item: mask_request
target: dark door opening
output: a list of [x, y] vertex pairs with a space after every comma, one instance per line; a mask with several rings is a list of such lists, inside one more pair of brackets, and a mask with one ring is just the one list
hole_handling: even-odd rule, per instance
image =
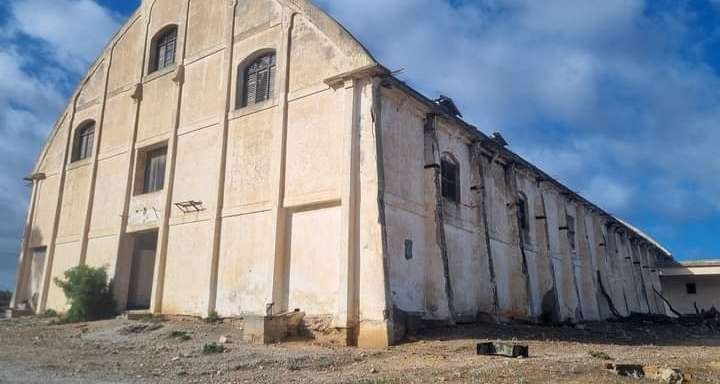
[[128, 291], [127, 310], [146, 310], [150, 308], [151, 295], [153, 283], [158, 234], [156, 230], [135, 235], [134, 240], [129, 287]]

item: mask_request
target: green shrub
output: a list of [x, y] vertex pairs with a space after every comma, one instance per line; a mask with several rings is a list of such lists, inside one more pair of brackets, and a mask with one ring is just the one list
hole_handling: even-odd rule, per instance
[[204, 345], [203, 349], [203, 353], [206, 354], [211, 354], [222, 353], [225, 351], [225, 347], [223, 345], [219, 344], [212, 342], [214, 343], [209, 343]]
[[0, 309], [4, 309], [9, 307], [10, 302], [12, 299], [12, 293], [8, 291], [0, 291]]
[[189, 335], [187, 331], [176, 330], [172, 330], [168, 336], [170, 338], [179, 339], [183, 341], [187, 341], [191, 339], [192, 338], [190, 334]]
[[606, 352], [600, 351], [591, 350], [590, 352], [589, 350], [589, 355], [594, 358], [602, 360], [613, 360]]
[[82, 265], [70, 269], [64, 273], [65, 280], [55, 279], [55, 283], [62, 289], [70, 305], [70, 309], [63, 315], [62, 320], [68, 323], [100, 320], [109, 318], [115, 315], [115, 305], [105, 268], [94, 268]]
[[50, 318], [54, 318], [59, 317], [58, 313], [54, 310], [52, 309], [47, 309], [44, 314], [45, 317]]
[[216, 324], [222, 322], [222, 320], [216, 311], [210, 311], [205, 321], [210, 324]]

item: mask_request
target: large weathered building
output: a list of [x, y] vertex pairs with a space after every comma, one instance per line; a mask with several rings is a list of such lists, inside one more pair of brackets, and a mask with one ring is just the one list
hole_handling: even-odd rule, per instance
[[144, 309], [155, 313], [260, 317], [298, 308], [348, 331], [350, 343], [385, 346], [401, 337], [406, 327], [423, 321], [462, 322], [484, 318], [541, 321], [588, 321], [640, 312], [665, 313], [665, 308], [653, 291], [660, 288], [656, 265], [670, 254], [638, 231], [605, 213], [509, 150], [499, 135], [489, 137], [462, 120], [450, 98], [431, 100], [411, 89], [378, 63], [344, 28], [306, 0], [145, 0], [94, 63], [55, 126], [29, 179], [33, 186], [13, 305], [62, 311], [67, 301], [52, 280], [77, 264], [108, 267], [120, 309]]

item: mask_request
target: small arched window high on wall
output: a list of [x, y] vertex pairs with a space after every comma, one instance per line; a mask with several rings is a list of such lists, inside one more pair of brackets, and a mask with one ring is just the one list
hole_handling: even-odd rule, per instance
[[459, 166], [455, 160], [448, 156], [444, 156], [441, 161], [441, 176], [442, 196], [449, 201], [456, 203], [460, 203], [461, 198], [460, 195], [460, 173]]
[[83, 160], [92, 156], [95, 132], [95, 121], [89, 121], [82, 124], [75, 130], [72, 151], [71, 161], [74, 162]]
[[263, 55], [252, 61], [244, 67], [239, 68], [242, 79], [242, 91], [238, 96], [238, 108], [246, 107], [255, 104], [271, 99], [274, 93], [274, 86], [276, 67], [276, 56], [274, 52]]
[[160, 31], [152, 40], [150, 61], [148, 73], [152, 73], [167, 67], [169, 67], [175, 63], [177, 39], [177, 26], [171, 25]]

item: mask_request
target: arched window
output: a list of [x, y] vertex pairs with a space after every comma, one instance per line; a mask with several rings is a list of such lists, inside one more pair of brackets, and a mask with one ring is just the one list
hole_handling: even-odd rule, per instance
[[524, 194], [520, 193], [518, 197], [517, 206], [517, 214], [518, 224], [521, 236], [523, 237], [523, 241], [527, 244], [529, 242], [530, 236], [529, 207], [527, 201], [527, 199]]
[[152, 73], [175, 64], [175, 60], [177, 39], [177, 26], [173, 25], [165, 28], [158, 33], [152, 40], [150, 61], [148, 73]]
[[441, 176], [442, 196], [446, 199], [452, 202], [459, 203], [461, 199], [460, 192], [460, 173], [459, 166], [456, 161], [448, 156], [444, 156], [441, 161]]
[[268, 100], [272, 98], [274, 93], [274, 85], [276, 66], [276, 54], [273, 52], [261, 56], [244, 67], [239, 68], [242, 79], [242, 93], [239, 94], [237, 107], [241, 108]]
[[71, 159], [72, 162], [79, 161], [91, 157], [94, 143], [95, 127], [95, 121], [90, 121], [85, 123], [84, 123], [77, 128], [74, 135], [72, 156]]

